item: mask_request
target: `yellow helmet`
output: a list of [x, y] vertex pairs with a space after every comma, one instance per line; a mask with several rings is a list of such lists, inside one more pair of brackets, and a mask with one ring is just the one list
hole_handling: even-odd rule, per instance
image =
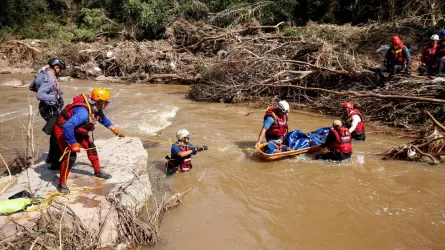
[[91, 95], [91, 99], [95, 101], [101, 101], [99, 100], [110, 102], [111, 95], [109, 91], [107, 89], [103, 88], [94, 88], [92, 91]]

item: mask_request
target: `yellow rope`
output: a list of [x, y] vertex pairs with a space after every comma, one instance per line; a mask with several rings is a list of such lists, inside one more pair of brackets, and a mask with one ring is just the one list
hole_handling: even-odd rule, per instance
[[[25, 212], [30, 212], [39, 210], [50, 205], [54, 202], [61, 205], [64, 205], [71, 202], [70, 196], [84, 194], [92, 191], [90, 188], [83, 187], [79, 188], [70, 188], [70, 191], [78, 191], [74, 193], [70, 192], [69, 194], [65, 194], [58, 192], [54, 192], [49, 194], [47, 198], [39, 199], [37, 200], [38, 204], [34, 204], [30, 209], [25, 210]], [[241, 151], [252, 151], [252, 155], [256, 150], [256, 148], [222, 148], [214, 147], [208, 149], [212, 149], [222, 151], [238, 150]], [[173, 144], [171, 142], [139, 137], [126, 137], [131, 138], [138, 139], [142, 141], [148, 141], [169, 145]], [[104, 144], [89, 148], [81, 148], [81, 150], [86, 151], [94, 149], [101, 148], [108, 144], [113, 140], [118, 138], [118, 136], [108, 139]], [[61, 162], [67, 154], [68, 160], [66, 168], [70, 167], [69, 166], [69, 158], [72, 150], [68, 147], [66, 147], [62, 155], [59, 159]], [[67, 200], [64, 202], [57, 200], [56, 197], [61, 197]], [[65, 173], [67, 174], [67, 170]]]

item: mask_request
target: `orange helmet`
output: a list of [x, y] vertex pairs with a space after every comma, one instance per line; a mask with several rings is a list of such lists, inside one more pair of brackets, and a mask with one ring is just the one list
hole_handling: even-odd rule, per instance
[[349, 102], [345, 102], [343, 105], [343, 108], [349, 108], [351, 110], [355, 109], [354, 108], [353, 104]]
[[401, 45], [402, 43], [401, 39], [397, 36], [393, 36], [392, 39], [392, 44], [395, 45]]
[[91, 99], [95, 101], [105, 101], [110, 102], [111, 100], [111, 95], [109, 91], [107, 89], [103, 88], [94, 88], [92, 91], [91, 95]]

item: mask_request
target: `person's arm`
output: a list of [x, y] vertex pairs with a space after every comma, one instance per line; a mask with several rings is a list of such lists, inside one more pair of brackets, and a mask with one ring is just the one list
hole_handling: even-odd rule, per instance
[[181, 151], [181, 150], [178, 145], [174, 144], [173, 146], [172, 144], [171, 152], [173, 159], [176, 155], [182, 158], [190, 155], [194, 153], [195, 155], [196, 153], [196, 151], [195, 150]]
[[78, 143], [77, 142], [75, 138], [75, 128], [88, 121], [88, 111], [86, 108], [82, 107], [75, 107], [73, 111], [72, 116], [63, 126], [63, 128], [64, 136], [68, 144], [72, 145], [76, 143]]
[[274, 120], [272, 117], [268, 116], [265, 121], [264, 120], [263, 126], [259, 134], [258, 139], [255, 145], [256, 148], [261, 143], [265, 136], [266, 131], [270, 128], [275, 121]]
[[352, 118], [351, 127], [349, 128], [349, 132], [352, 133], [356, 128], [358, 124], [361, 120], [360, 116], [358, 115], [353, 115]]
[[50, 76], [49, 78], [46, 74], [39, 74], [36, 78], [36, 83], [39, 87], [36, 96], [39, 101], [44, 101], [49, 105], [56, 105], [57, 103], [57, 99], [56, 95], [51, 93], [52, 91], [53, 93], [53, 84], [50, 80]]
[[408, 71], [411, 64], [411, 60], [412, 61], [410, 53], [408, 48], [406, 47], [402, 50], [404, 50], [407, 61], [407, 65], [406, 68]]
[[391, 49], [392, 48], [388, 49], [385, 55], [386, 64], [388, 65], [392, 64], [391, 57]]

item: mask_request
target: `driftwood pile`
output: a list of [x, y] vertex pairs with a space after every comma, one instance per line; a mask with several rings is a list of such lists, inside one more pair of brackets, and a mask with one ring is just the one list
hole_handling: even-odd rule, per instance
[[426, 116], [430, 119], [432, 123], [428, 123], [424, 128], [425, 134], [418, 139], [409, 143], [400, 146], [396, 148], [392, 149], [385, 153], [384, 159], [388, 160], [393, 159], [416, 161], [426, 162], [433, 165], [439, 164], [441, 162], [445, 161], [445, 138], [444, 134], [445, 130], [445, 126], [441, 124], [428, 112], [426, 112]]
[[[166, 29], [164, 39], [155, 41], [126, 41], [113, 44], [93, 43], [77, 43], [66, 47], [61, 55], [74, 70], [66, 71], [75, 77], [86, 78], [102, 75], [115, 77], [132, 82], [172, 82], [192, 85], [188, 97], [195, 100], [235, 103], [247, 101], [258, 105], [269, 104], [274, 99], [286, 99], [295, 107], [316, 109], [324, 113], [339, 116], [341, 111], [341, 104], [346, 101], [353, 102], [364, 114], [366, 120], [380, 121], [382, 125], [388, 125], [411, 129], [413, 125], [421, 125], [425, 120], [424, 111], [429, 110], [441, 122], [445, 122], [445, 112], [442, 99], [445, 95], [443, 90], [445, 79], [439, 78], [433, 80], [422, 77], [396, 78], [392, 82], [383, 87], [378, 80], [376, 72], [384, 52], [373, 52], [387, 42], [395, 32], [394, 28], [372, 24], [362, 27], [310, 24], [305, 27], [294, 27], [294, 33], [284, 32], [287, 36], [283, 36], [283, 23], [271, 26], [262, 26], [254, 21], [246, 25], [227, 28], [222, 28], [201, 22], [189, 22], [181, 19], [173, 22]], [[33, 55], [40, 48], [20, 45], [21, 49]], [[414, 26], [415, 22], [411, 20], [406, 24], [399, 24]], [[412, 57], [416, 60], [416, 51], [411, 49]], [[404, 28], [396, 28], [402, 32]]]

